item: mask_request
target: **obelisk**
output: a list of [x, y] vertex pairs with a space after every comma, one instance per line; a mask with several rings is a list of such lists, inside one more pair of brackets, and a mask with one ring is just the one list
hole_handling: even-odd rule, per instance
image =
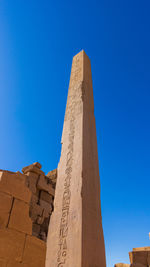
[[73, 57], [72, 67], [68, 95], [65, 117], [62, 136], [62, 147], [60, 161], [58, 165], [58, 172], [57, 181], [54, 204], [54, 210], [51, 217], [47, 245], [46, 267], [106, 267], [105, 256], [105, 250], [102, 224], [100, 200], [100, 185], [96, 134], [92, 82], [90, 60], [83, 50], [80, 53]]

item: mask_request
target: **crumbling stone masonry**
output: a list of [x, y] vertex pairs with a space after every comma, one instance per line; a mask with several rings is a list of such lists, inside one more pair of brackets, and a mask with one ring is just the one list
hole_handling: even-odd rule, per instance
[[19, 172], [16, 173], [8, 171], [0, 170], [0, 267], [45, 267], [46, 241], [50, 217], [53, 210], [53, 204], [55, 189], [57, 174], [57, 170], [54, 170], [45, 175], [41, 169], [41, 165], [39, 163], [35, 163], [22, 169], [23, 174]]
[[150, 265], [150, 247], [141, 247], [137, 248], [133, 248], [133, 249], [130, 253], [129, 251], [130, 264], [119, 263], [115, 264], [115, 267], [149, 267]]

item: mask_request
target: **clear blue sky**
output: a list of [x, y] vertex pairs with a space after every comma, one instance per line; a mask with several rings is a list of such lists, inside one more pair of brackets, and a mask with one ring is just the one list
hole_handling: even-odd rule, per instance
[[83, 1], [20, 0], [6, 1], [2, 0], [0, 4], [0, 168], [15, 171], [19, 170], [23, 167], [37, 161], [41, 163], [45, 172], [56, 168], [60, 155], [60, 144], [72, 58], [77, 53], [83, 48], [91, 59], [92, 71], [99, 158], [101, 181], [101, 193], [103, 224], [105, 238], [107, 261], [107, 266], [111, 267], [117, 262], [129, 262], [128, 253], [133, 247], [144, 246], [150, 246], [148, 235], [150, 227], [150, 81], [150, 1], [119, 0]]

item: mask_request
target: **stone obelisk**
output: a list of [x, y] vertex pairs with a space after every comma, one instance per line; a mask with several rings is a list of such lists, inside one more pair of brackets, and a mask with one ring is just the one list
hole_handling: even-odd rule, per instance
[[60, 161], [58, 165], [58, 172], [57, 181], [54, 204], [54, 211], [51, 217], [47, 245], [46, 267], [105, 267], [105, 251], [102, 225], [100, 199], [100, 186], [98, 160], [95, 122], [94, 113], [94, 108], [92, 82], [90, 60], [83, 50], [75, 56], [74, 55], [72, 66], [68, 95], [64, 124], [62, 138], [62, 147]]

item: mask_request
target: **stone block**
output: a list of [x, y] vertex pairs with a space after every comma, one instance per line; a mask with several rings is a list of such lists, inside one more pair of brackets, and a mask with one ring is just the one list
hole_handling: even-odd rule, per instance
[[43, 267], [45, 266], [46, 248], [46, 243], [43, 241], [35, 237], [27, 235], [25, 246], [23, 257], [23, 262], [28, 264], [34, 267]]
[[30, 172], [28, 172], [24, 175], [29, 176], [30, 176], [34, 177], [37, 182], [37, 178], [39, 177], [39, 174], [29, 171]]
[[135, 251], [131, 252], [131, 263], [133, 264], [137, 263], [140, 264], [147, 265], [147, 260], [148, 252], [146, 251]]
[[9, 213], [11, 209], [13, 198], [13, 197], [5, 193], [1, 192], [0, 193], [0, 229], [2, 229], [6, 227], [8, 223], [9, 217]]
[[35, 235], [35, 233], [37, 237], [40, 233], [40, 225], [34, 223], [32, 229], [34, 237]]
[[24, 201], [28, 203], [30, 202], [31, 194], [30, 190], [26, 187], [25, 182], [26, 184], [26, 176], [22, 174], [22, 175], [15, 173], [4, 172], [0, 172], [0, 192], [6, 193], [14, 197]]
[[25, 242], [25, 234], [19, 232], [11, 229], [0, 229], [0, 258], [11, 259], [15, 260], [16, 261], [20, 262], [22, 259], [23, 250]]
[[37, 174], [40, 175], [45, 175], [45, 173], [37, 167], [36, 166], [32, 164], [33, 165], [29, 165], [29, 166], [23, 168], [22, 171], [24, 174], [29, 173], [27, 172], [32, 172]]
[[41, 228], [42, 230], [44, 226], [44, 230], [46, 228], [48, 231], [48, 227], [50, 218], [50, 213], [44, 210], [42, 216], [38, 216], [37, 221], [36, 220], [37, 224], [40, 224], [42, 228]]
[[36, 209], [32, 208], [34, 209], [30, 209], [30, 217], [33, 222], [36, 222], [38, 217], [38, 216], [42, 216], [43, 209], [39, 206], [37, 204]]
[[0, 229], [2, 229], [6, 227], [7, 227], [9, 219], [9, 215], [10, 215], [8, 212], [0, 211]]
[[44, 232], [46, 235], [47, 237], [49, 223], [50, 219], [50, 217], [46, 218], [44, 218], [44, 220], [43, 225], [42, 223], [40, 230], [41, 228], [41, 232]]
[[147, 263], [150, 267], [150, 251], [148, 251], [147, 258]]
[[53, 170], [47, 173], [49, 174], [45, 175], [50, 178], [50, 180], [54, 183], [56, 183], [57, 177], [57, 169], [55, 169]]
[[44, 190], [48, 192], [49, 184], [47, 184], [47, 180], [45, 179], [45, 175], [40, 175], [37, 185], [37, 188], [41, 190]]
[[22, 201], [15, 199], [14, 202], [12, 210], [8, 227], [19, 231], [28, 234], [32, 234], [32, 222], [29, 216], [29, 205], [26, 203]]
[[31, 199], [30, 205], [37, 204], [39, 200], [38, 201], [38, 196], [36, 194], [32, 194]]
[[41, 232], [40, 235], [40, 239], [46, 242], [47, 238], [46, 233], [45, 232]]
[[52, 205], [49, 203], [45, 201], [40, 199], [40, 206], [45, 209], [48, 213], [51, 213], [52, 211]]
[[37, 188], [37, 183], [38, 175], [37, 174], [32, 172], [29, 172], [25, 175], [27, 175], [27, 184], [30, 190], [33, 194], [36, 194]]
[[31, 219], [33, 219], [31, 220], [35, 222], [38, 216], [42, 216], [43, 210], [43, 209], [38, 203], [37, 205], [38, 199], [39, 198], [35, 195], [32, 195], [30, 206], [30, 210], [29, 213]]
[[53, 199], [52, 200], [52, 195], [51, 195], [45, 191], [42, 190], [40, 194], [40, 199], [49, 203], [52, 203]]
[[42, 166], [39, 162], [35, 162], [34, 164], [33, 162], [33, 165], [40, 169], [42, 168]]
[[115, 267], [130, 267], [130, 264], [120, 263], [118, 263], [113, 266]]
[[43, 224], [44, 220], [44, 217], [42, 216], [38, 216], [36, 221], [38, 225], [39, 223], [39, 225]]
[[131, 265], [133, 262], [133, 256], [132, 252], [129, 252], [129, 257]]
[[11, 198], [13, 197], [5, 193], [1, 192], [0, 193], [0, 213], [3, 212], [10, 212], [11, 207], [13, 198]]
[[[44, 219], [45, 218], [49, 218], [51, 214], [51, 212], [48, 212], [48, 211], [44, 209], [43, 214]], [[51, 208], [51, 210], [52, 210], [52, 209]]]
[[44, 177], [46, 176], [40, 175], [40, 177], [38, 181], [37, 187], [38, 189], [46, 191], [53, 196], [55, 195], [55, 189], [53, 188], [51, 184], [47, 183], [47, 179]]
[[133, 251], [150, 251], [150, 247], [139, 247], [137, 248], [133, 248]]

